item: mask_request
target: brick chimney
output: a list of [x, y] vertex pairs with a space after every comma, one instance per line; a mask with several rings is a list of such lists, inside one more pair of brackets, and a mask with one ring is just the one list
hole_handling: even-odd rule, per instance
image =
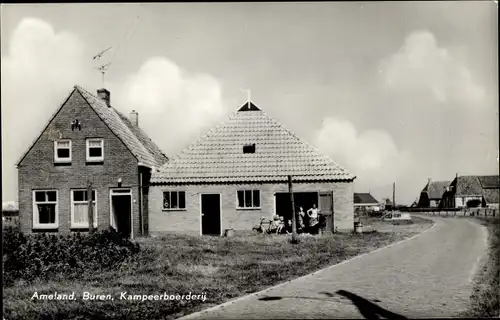
[[134, 110], [132, 110], [129, 114], [129, 119], [134, 125], [138, 126], [138, 113]]
[[98, 89], [97, 92], [98, 97], [107, 104], [108, 107], [110, 107], [110, 93], [107, 89], [101, 88], [103, 89]]

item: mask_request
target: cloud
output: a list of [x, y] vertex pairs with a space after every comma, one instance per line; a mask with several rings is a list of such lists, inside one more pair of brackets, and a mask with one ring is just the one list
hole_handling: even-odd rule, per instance
[[119, 91], [121, 93], [119, 105], [129, 110], [134, 109], [139, 112], [141, 125], [167, 154], [177, 153], [210, 126], [222, 118], [225, 113], [222, 97], [222, 86], [214, 77], [204, 74], [193, 74], [183, 70], [173, 62], [163, 57], [154, 57], [145, 62], [135, 74], [129, 76]]
[[440, 103], [450, 102], [454, 104], [479, 105], [483, 102], [486, 96], [485, 89], [475, 82], [469, 69], [446, 49], [439, 46], [434, 35], [427, 31], [415, 31], [407, 36], [403, 45], [398, 52], [381, 62], [380, 69], [387, 85], [396, 90], [400, 90], [404, 93], [416, 95], [429, 95], [436, 101]]
[[357, 176], [355, 183], [357, 191], [366, 191], [380, 187], [390, 185], [400, 177], [401, 173], [409, 167], [411, 160], [409, 153], [399, 151], [390, 134], [382, 130], [369, 130], [359, 133], [353, 123], [347, 120], [330, 117], [324, 119], [320, 128], [318, 129], [314, 143], [317, 147], [341, 165]]
[[[17, 196], [17, 173], [15, 163], [40, 132], [53, 113], [70, 91], [75, 84], [80, 84], [93, 92], [101, 83], [86, 52], [86, 46], [78, 36], [66, 31], [57, 31], [48, 23], [42, 20], [33, 18], [24, 18], [10, 36], [7, 53], [2, 58], [1, 72], [2, 152], [2, 178], [3, 200], [15, 200]], [[134, 109], [139, 112], [140, 125], [160, 147], [170, 156], [179, 151], [221, 117], [224, 113], [222, 98], [222, 87], [218, 80], [209, 75], [192, 73], [187, 72], [165, 57], [153, 57], [145, 62], [138, 70], [125, 77], [117, 76], [118, 80], [111, 79], [105, 82], [111, 93], [112, 104], [119, 110], [125, 113]]]
[[2, 57], [1, 74], [2, 152], [2, 180], [3, 198], [9, 200], [16, 199], [17, 175], [15, 163], [44, 126], [57, 107], [62, 101], [74, 84], [86, 74], [83, 52], [85, 46], [75, 35], [68, 32], [56, 32], [51, 25], [42, 20], [33, 18], [25, 18], [18, 25], [11, 35], [6, 55]]

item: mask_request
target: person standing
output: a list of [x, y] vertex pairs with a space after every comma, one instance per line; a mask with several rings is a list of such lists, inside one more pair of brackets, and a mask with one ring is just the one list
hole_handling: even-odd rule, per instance
[[318, 226], [319, 222], [318, 217], [318, 210], [315, 203], [314, 205], [313, 203], [313, 207], [308, 210], [307, 213], [307, 214], [309, 218], [309, 228], [311, 228], [312, 230], [316, 230]]
[[304, 220], [305, 216], [305, 213], [303, 207], [299, 207], [299, 211], [297, 212], [298, 220], [298, 227], [299, 231], [303, 231], [305, 228]]

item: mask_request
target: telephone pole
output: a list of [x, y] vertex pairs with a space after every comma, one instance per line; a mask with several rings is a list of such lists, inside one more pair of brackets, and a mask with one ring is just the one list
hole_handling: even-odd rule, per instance
[[395, 199], [395, 185], [396, 185], [394, 181], [393, 186], [393, 204], [392, 208], [393, 206], [393, 211], [394, 211], [396, 206]]
[[93, 206], [92, 188], [92, 184], [90, 180], [88, 180], [87, 189], [88, 212], [89, 234], [94, 232], [94, 224]]
[[296, 224], [296, 217], [293, 192], [292, 180], [292, 176], [290, 174], [288, 177], [288, 181], [289, 191], [292, 209], [292, 243], [294, 244], [298, 243], [297, 233]]

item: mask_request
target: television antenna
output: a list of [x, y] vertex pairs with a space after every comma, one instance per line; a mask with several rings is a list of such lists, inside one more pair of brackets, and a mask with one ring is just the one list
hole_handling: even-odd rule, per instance
[[96, 68], [102, 75], [102, 76], [103, 88], [104, 86], [104, 79], [105, 75], [108, 70], [108, 68], [111, 63], [112, 62], [109, 62]]
[[111, 46], [106, 49], [101, 51], [93, 57], [93, 60], [100, 59], [105, 52], [106, 52], [112, 48], [112, 46]]

